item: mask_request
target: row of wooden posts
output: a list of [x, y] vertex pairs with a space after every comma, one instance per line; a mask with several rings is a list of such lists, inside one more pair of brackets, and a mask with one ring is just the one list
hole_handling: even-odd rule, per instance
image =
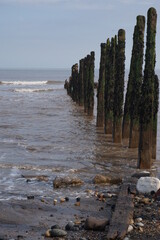
[[[137, 20], [133, 36], [133, 44], [131, 60], [126, 95], [124, 104], [125, 52], [125, 30], [121, 29], [118, 32], [118, 36], [114, 36], [105, 43], [101, 43], [101, 53], [99, 75], [97, 94], [97, 127], [104, 127], [105, 134], [112, 134], [114, 144], [115, 143], [122, 143], [122, 139], [129, 139], [129, 148], [138, 148], [138, 168], [151, 168], [152, 163], [156, 156], [157, 128], [158, 98], [159, 100], [159, 81], [155, 71], [156, 54], [155, 45], [157, 18], [157, 14], [155, 8], [149, 8], [147, 16], [147, 31], [144, 73], [143, 72], [144, 46], [145, 18], [144, 16], [137, 16]], [[93, 115], [94, 97], [94, 63], [95, 55], [93, 51], [92, 53], [80, 61], [78, 72], [78, 64], [73, 65], [70, 79], [64, 83], [68, 93], [79, 105], [84, 106], [84, 111], [89, 115]]]

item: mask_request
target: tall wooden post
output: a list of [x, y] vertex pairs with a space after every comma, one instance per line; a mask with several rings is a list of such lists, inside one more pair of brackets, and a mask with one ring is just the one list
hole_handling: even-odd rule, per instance
[[110, 48], [108, 45], [109, 49], [109, 58], [108, 67], [109, 69], [107, 70], [108, 74], [107, 80], [106, 83], [106, 95], [105, 93], [106, 100], [106, 104], [105, 111], [106, 109], [105, 120], [105, 133], [108, 134], [112, 134], [113, 128], [113, 114], [114, 96], [115, 76], [115, 53], [117, 41], [117, 36], [114, 37], [116, 38], [112, 38], [111, 41]]
[[156, 33], [157, 15], [156, 11], [153, 7], [148, 10], [147, 27], [147, 39], [146, 46], [145, 63], [144, 78], [142, 86], [142, 95], [141, 99], [140, 116], [140, 133], [139, 150], [138, 163], [138, 167], [142, 169], [150, 168], [152, 163], [152, 141], [153, 119], [153, 95], [154, 91], [155, 71], [155, 41]]
[[115, 63], [116, 69], [115, 79], [114, 96], [114, 108], [113, 112], [114, 112], [113, 132], [113, 142], [117, 143], [121, 143], [122, 139], [122, 126], [123, 106], [124, 89], [124, 85], [125, 65], [125, 30], [121, 29], [118, 32], [118, 44], [116, 48], [116, 65]]
[[157, 118], [159, 103], [159, 80], [157, 75], [155, 75], [154, 86], [154, 91], [153, 106], [153, 123], [152, 138], [152, 159], [156, 159], [156, 154], [157, 138]]
[[79, 74], [78, 81], [79, 95], [78, 99], [79, 101], [79, 105], [82, 106], [84, 105], [84, 59], [81, 59], [79, 63]]
[[88, 115], [92, 116], [93, 115], [94, 103], [94, 65], [95, 57], [95, 53], [92, 51], [89, 57], [88, 68], [89, 73], [88, 86], [88, 95], [87, 93], [88, 102], [87, 111]]
[[145, 21], [145, 17], [143, 16], [138, 16], [137, 19], [137, 24], [135, 28], [133, 43], [133, 47], [131, 64], [130, 77], [129, 82], [130, 80], [129, 93], [129, 109], [130, 125], [129, 146], [131, 148], [137, 148], [139, 143], [139, 108], [141, 96], [142, 78], [143, 57], [144, 47], [144, 39]]
[[100, 60], [99, 77], [98, 83], [97, 96], [97, 127], [103, 127], [104, 125], [104, 96], [105, 80], [105, 67], [106, 51], [106, 45], [105, 43], [101, 43], [101, 56]]

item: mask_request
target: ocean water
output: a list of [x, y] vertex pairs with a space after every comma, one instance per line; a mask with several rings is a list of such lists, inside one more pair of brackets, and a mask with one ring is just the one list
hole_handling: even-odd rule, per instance
[[[109, 137], [105, 136], [101, 130], [96, 128], [96, 104], [93, 118], [85, 115], [82, 108], [77, 106], [69, 97], [64, 89], [64, 80], [70, 76], [70, 70], [56, 69], [53, 70], [0, 70], [0, 174], [0, 200], [19, 199], [26, 199], [27, 195], [41, 196], [45, 196], [49, 197], [67, 195], [74, 196], [85, 194], [84, 187], [76, 189], [67, 189], [57, 190], [53, 189], [53, 179], [57, 176], [64, 176], [79, 177], [84, 180], [86, 188], [94, 189], [95, 187], [92, 183], [93, 177], [99, 173], [111, 173], [118, 176], [120, 172], [124, 177], [125, 173], [135, 171], [135, 165], [137, 154], [134, 150], [130, 150], [125, 146], [114, 145]], [[160, 159], [160, 136], [158, 131], [157, 159]], [[47, 176], [48, 181], [39, 181], [33, 176], [43, 175]], [[31, 181], [26, 181], [25, 175], [29, 177]], [[95, 102], [96, 100], [96, 92], [95, 94]]]

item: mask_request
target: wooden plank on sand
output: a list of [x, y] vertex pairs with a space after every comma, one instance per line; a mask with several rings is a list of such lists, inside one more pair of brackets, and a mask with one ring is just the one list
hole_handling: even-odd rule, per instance
[[133, 217], [134, 207], [133, 198], [134, 196], [130, 190], [130, 184], [124, 183], [121, 188], [117, 201], [116, 205], [115, 210], [113, 213], [109, 228], [109, 230], [107, 236], [107, 240], [120, 239], [124, 239], [125, 236], [127, 232], [129, 224], [130, 224], [131, 220]]

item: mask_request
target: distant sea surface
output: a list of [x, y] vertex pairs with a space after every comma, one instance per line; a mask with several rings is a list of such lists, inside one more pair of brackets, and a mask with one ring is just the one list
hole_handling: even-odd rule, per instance
[[[98, 135], [96, 127], [96, 104], [95, 106], [94, 117], [90, 118], [85, 115], [82, 108], [76, 106], [69, 97], [64, 89], [64, 82], [70, 75], [70, 70], [60, 69], [54, 69], [52, 70], [0, 70], [0, 173], [0, 200], [15, 199], [26, 199], [26, 195], [43, 196], [53, 196], [53, 194], [61, 195], [63, 192], [53, 190], [52, 180], [57, 176], [72, 175], [81, 177], [88, 182], [88, 187], [90, 187], [92, 176], [97, 173], [102, 173], [111, 167], [112, 163], [110, 161], [105, 169], [101, 164], [103, 160], [103, 152], [111, 151], [117, 151], [111, 143], [107, 150], [103, 142], [103, 138]], [[40, 182], [33, 178], [34, 175], [45, 175], [49, 178], [48, 182]], [[158, 139], [157, 158], [160, 159], [160, 136], [158, 127]], [[31, 182], [27, 182], [23, 176], [32, 176]], [[98, 71], [96, 71], [96, 82], [98, 79]], [[80, 192], [73, 192], [72, 194], [80, 194]]]

